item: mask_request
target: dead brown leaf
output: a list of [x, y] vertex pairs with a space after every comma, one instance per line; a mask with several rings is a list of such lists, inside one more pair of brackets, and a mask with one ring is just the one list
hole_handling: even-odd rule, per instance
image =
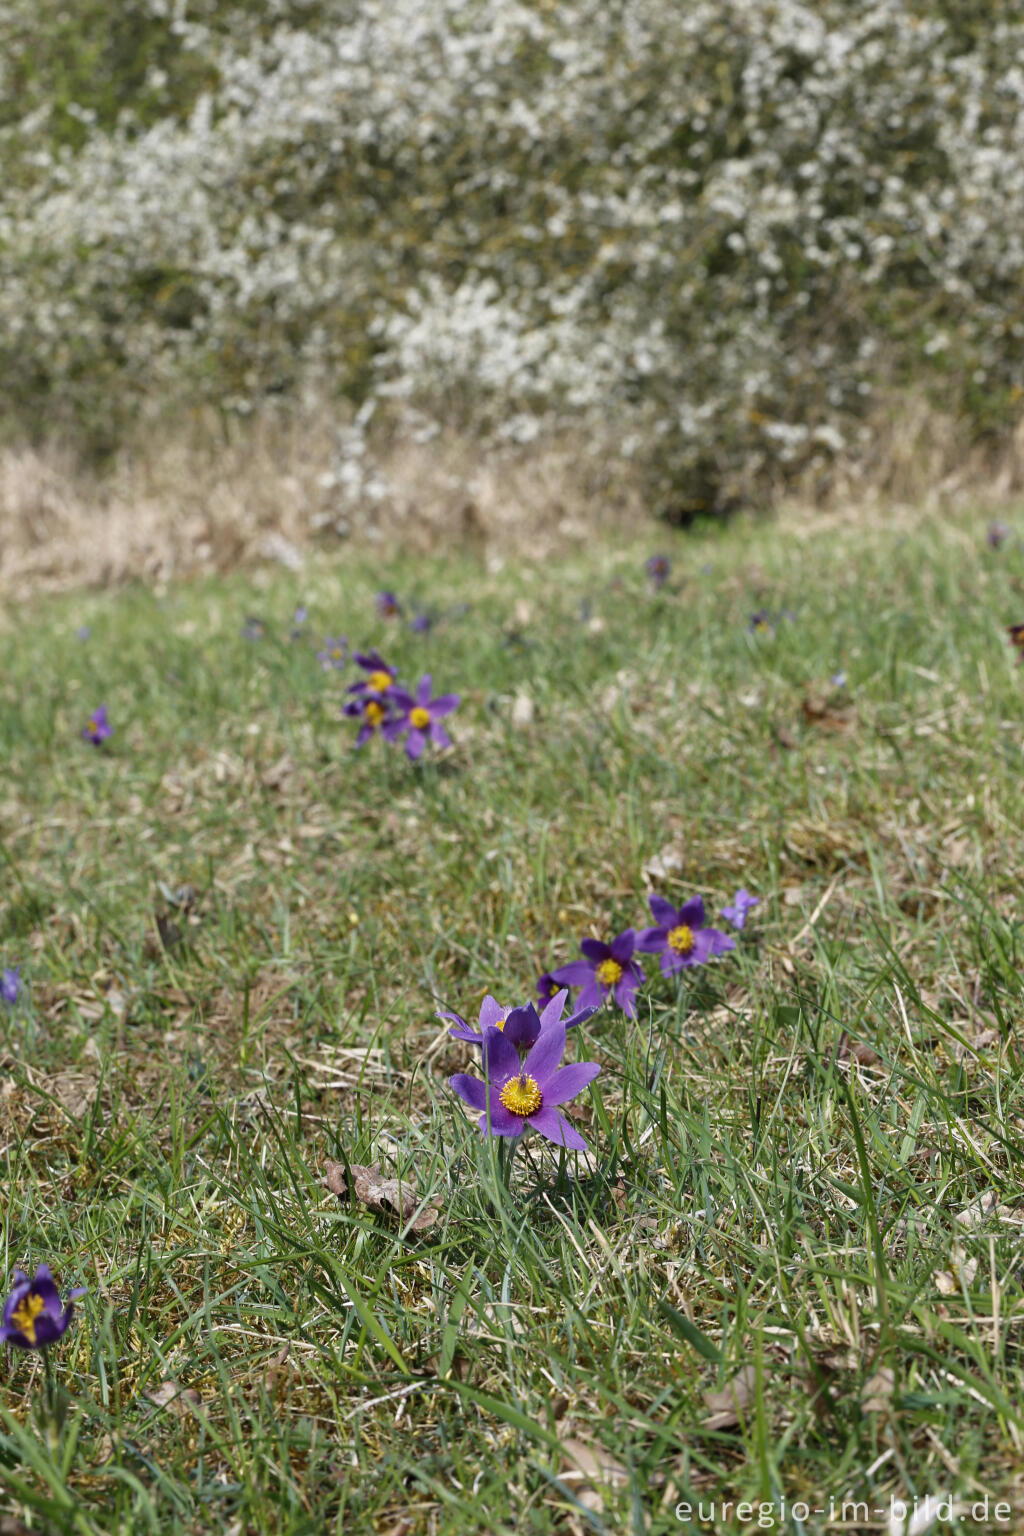
[[836, 1060], [840, 1062], [845, 1061], [850, 1061], [858, 1065], [867, 1066], [879, 1064], [880, 1056], [866, 1042], [852, 1040], [847, 1030], [843, 1030], [840, 1035], [836, 1053]]
[[197, 1416], [202, 1413], [204, 1405], [199, 1393], [194, 1389], [181, 1387], [179, 1383], [168, 1379], [145, 1392], [145, 1397], [157, 1407], [171, 1412], [181, 1419], [190, 1414]]
[[756, 1370], [752, 1364], [742, 1368], [725, 1387], [704, 1393], [704, 1400], [709, 1412], [702, 1422], [702, 1427], [707, 1430], [721, 1430], [737, 1427], [753, 1401], [756, 1389]]
[[[413, 1232], [424, 1232], [437, 1222], [441, 1201], [440, 1196], [435, 1196], [419, 1210], [421, 1202], [415, 1181], [407, 1177], [402, 1180], [384, 1177], [379, 1164], [367, 1166], [350, 1164], [353, 1187], [352, 1193], [357, 1201], [378, 1214], [392, 1218], [397, 1217], [402, 1224], [409, 1224]], [[346, 1164], [327, 1160], [324, 1166], [323, 1184], [333, 1193], [343, 1197], [349, 1192]]]
[[596, 1512], [602, 1509], [606, 1498], [628, 1482], [628, 1470], [601, 1446], [574, 1437], [562, 1442], [563, 1464], [558, 1478], [572, 1490], [579, 1502], [586, 1508]]
[[895, 1384], [895, 1374], [891, 1367], [881, 1366], [865, 1381], [862, 1393], [861, 1406], [864, 1413], [890, 1412]]

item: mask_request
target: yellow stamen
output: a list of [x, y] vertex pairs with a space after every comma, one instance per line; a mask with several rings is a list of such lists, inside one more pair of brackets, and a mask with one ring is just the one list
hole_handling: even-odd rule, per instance
[[623, 974], [623, 967], [613, 959], [609, 958], [601, 962], [596, 968], [595, 974], [598, 980], [603, 986], [611, 988], [618, 984]]
[[343, 659], [343, 651], [338, 647], [333, 647], [330, 652], [330, 657], [335, 660]]
[[695, 945], [695, 937], [691, 928], [684, 923], [671, 929], [667, 935], [669, 947], [677, 954], [686, 955], [692, 951]]
[[12, 1312], [10, 1321], [22, 1333], [29, 1343], [34, 1345], [37, 1340], [35, 1320], [44, 1309], [44, 1299], [39, 1295], [30, 1293]]
[[378, 726], [384, 718], [385, 712], [384, 708], [381, 704], [374, 700], [369, 700], [366, 704], [364, 710], [365, 719], [373, 726]]
[[501, 1090], [500, 1101], [503, 1106], [512, 1113], [525, 1117], [534, 1113], [542, 1106], [542, 1094], [535, 1079], [524, 1074], [518, 1077], [510, 1078]]
[[380, 692], [386, 691], [392, 684], [392, 678], [389, 672], [381, 670], [377, 670], [370, 673], [368, 680], [368, 685], [373, 691]]
[[414, 728], [421, 730], [425, 729], [429, 726], [431, 717], [428, 710], [419, 706], [415, 706], [410, 712], [410, 721]]

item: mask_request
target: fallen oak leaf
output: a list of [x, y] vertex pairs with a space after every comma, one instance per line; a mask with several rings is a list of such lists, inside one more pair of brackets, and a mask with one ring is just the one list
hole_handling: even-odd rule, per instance
[[[411, 1178], [397, 1179], [384, 1177], [379, 1164], [368, 1166], [349, 1164], [327, 1161], [324, 1166], [323, 1182], [332, 1193], [342, 1197], [350, 1193], [360, 1203], [377, 1214], [397, 1219], [413, 1231], [422, 1232], [432, 1227], [438, 1219], [441, 1200], [437, 1195], [420, 1209], [421, 1202], [415, 1182]], [[348, 1187], [348, 1171], [352, 1178], [352, 1191]]]

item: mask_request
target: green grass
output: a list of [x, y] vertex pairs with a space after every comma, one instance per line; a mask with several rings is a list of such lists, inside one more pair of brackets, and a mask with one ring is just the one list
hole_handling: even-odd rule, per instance
[[[4, 1270], [49, 1260], [62, 1283], [90, 1289], [53, 1365], [71, 1406], [59, 1446], [35, 1424], [44, 1378], [34, 1355], [12, 1355], [0, 1393], [0, 1478], [7, 1506], [33, 1531], [202, 1533], [676, 1531], [676, 1503], [740, 1502], [814, 1506], [935, 1494], [1008, 1499], [1020, 1518], [1022, 1247], [1021, 953], [1022, 687], [1002, 627], [1024, 616], [1024, 550], [988, 551], [979, 519], [811, 530], [742, 524], [675, 540], [673, 590], [652, 596], [642, 577], [647, 544], [599, 549], [561, 565], [486, 572], [467, 561], [321, 560], [306, 582], [283, 574], [45, 602], [12, 614], [1, 636], [0, 964], [22, 963], [31, 1004], [0, 1017]], [[575, 956], [579, 936], [645, 924], [645, 864], [660, 852], [672, 868], [652, 886], [679, 898], [700, 890], [716, 913], [740, 883], [762, 895], [736, 950], [674, 986], [651, 971], [636, 1024], [605, 1010], [569, 1046], [603, 1071], [571, 1112], [593, 1155], [564, 1159], [533, 1137], [510, 1160], [483, 1142], [445, 1084], [474, 1054], [446, 1036], [433, 1011], [527, 998], [539, 972]], [[337, 707], [350, 676], [319, 670], [315, 642], [339, 630], [463, 696], [451, 755], [415, 766], [379, 742], [357, 754]], [[430, 1233], [407, 1233], [322, 1187], [324, 1161], [349, 1159], [413, 1177], [441, 1213]], [[425, 637], [375, 617], [371, 595], [385, 584], [447, 612]], [[560, 1447], [572, 1440], [613, 1461], [596, 1488], [574, 1481]], [[706, 1399], [745, 1372], [739, 1424], [713, 1429]], [[116, 726], [109, 750], [93, 751], [77, 734], [100, 701]], [[806, 702], [840, 666], [850, 679], [837, 718]], [[749, 613], [792, 609], [767, 636], [747, 633]], [[288, 640], [291, 609], [307, 600], [313, 639]], [[161, 1408], [148, 1396], [167, 1381], [198, 1395]], [[198, 893], [191, 914], [167, 901], [186, 882]], [[529, 694], [533, 723], [512, 723], [513, 700]], [[252, 612], [268, 625], [260, 642], [240, 635]], [[991, 1191], [991, 1210], [957, 1219]]]

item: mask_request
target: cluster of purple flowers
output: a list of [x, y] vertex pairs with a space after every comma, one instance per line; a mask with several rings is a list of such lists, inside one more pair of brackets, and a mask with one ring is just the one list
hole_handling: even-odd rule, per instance
[[486, 1137], [519, 1137], [530, 1127], [554, 1144], [570, 1150], [586, 1151], [586, 1142], [560, 1110], [600, 1073], [598, 1062], [580, 1062], [562, 1066], [567, 1030], [589, 1018], [596, 1011], [594, 1006], [584, 1006], [567, 1019], [562, 1017], [569, 991], [565, 989], [556, 992], [539, 1014], [532, 1002], [516, 1007], [504, 1007], [488, 994], [482, 1003], [476, 1031], [458, 1014], [441, 1012], [438, 1017], [454, 1021], [451, 1036], [480, 1047], [483, 1078], [460, 1072], [449, 1079], [450, 1088], [479, 1115], [479, 1128]]
[[[669, 977], [735, 948], [735, 939], [706, 923], [704, 899], [698, 894], [678, 908], [665, 898], [652, 893], [649, 902], [654, 925], [638, 931], [628, 927], [608, 943], [586, 936], [579, 945], [584, 958], [543, 974], [537, 982], [538, 997], [543, 1004], [562, 986], [580, 987], [578, 1006], [593, 1011], [610, 997], [629, 1018], [636, 1017], [636, 992], [646, 978], [636, 957], [638, 953], [659, 954], [661, 974]], [[721, 914], [738, 930], [743, 930], [749, 909], [759, 901], [742, 887]]]
[[355, 653], [353, 660], [368, 675], [353, 684], [348, 691], [353, 697], [342, 708], [346, 716], [360, 719], [362, 723], [356, 739], [356, 746], [360, 747], [378, 732], [389, 741], [405, 740], [405, 749], [409, 759], [418, 759], [422, 754], [429, 739], [436, 748], [451, 746], [451, 739], [440, 721], [455, 710], [461, 700], [458, 694], [449, 694], [432, 697], [432, 679], [430, 674], [423, 674], [414, 694], [399, 685], [396, 670], [374, 649], [367, 653]]

